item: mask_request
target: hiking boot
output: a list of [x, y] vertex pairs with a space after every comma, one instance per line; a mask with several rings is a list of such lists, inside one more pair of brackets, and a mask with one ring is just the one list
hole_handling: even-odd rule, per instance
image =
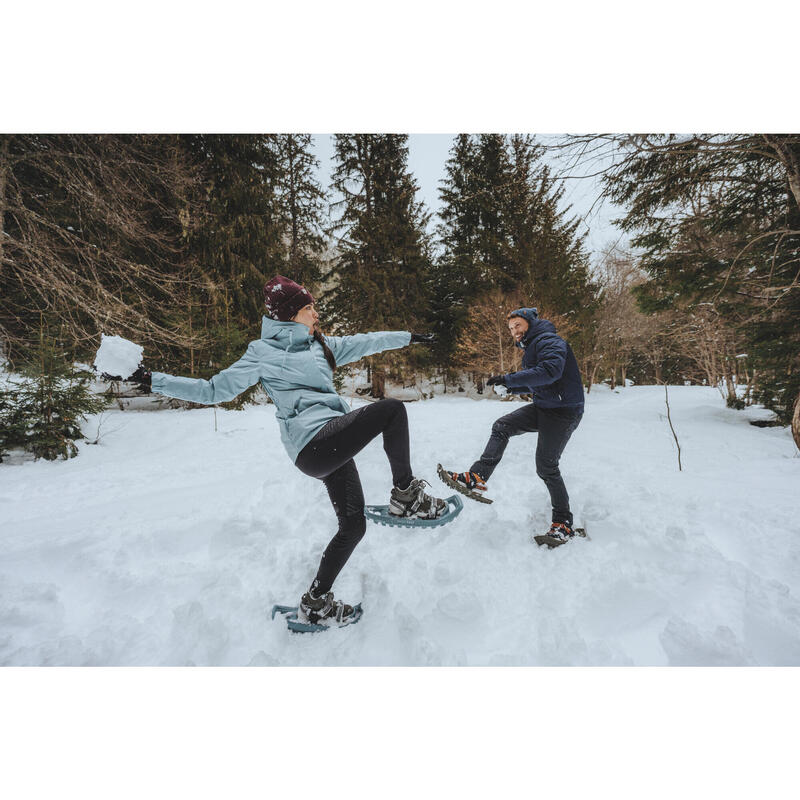
[[465, 495], [479, 502], [489, 504], [493, 502], [484, 495], [487, 490], [486, 482], [479, 474], [471, 471], [465, 472], [456, 472], [445, 470], [440, 463], [437, 467], [437, 473], [443, 482], [460, 493]]
[[538, 535], [534, 537], [537, 544], [541, 545], [546, 544], [551, 548], [559, 546], [565, 543], [575, 536], [576, 532], [564, 522], [553, 522], [548, 532], [542, 535]]
[[389, 513], [395, 516], [425, 519], [436, 519], [446, 513], [448, 507], [446, 502], [442, 499], [430, 496], [424, 490], [424, 486], [428, 485], [426, 481], [414, 478], [405, 490], [395, 486], [391, 492], [389, 507]]
[[309, 590], [302, 596], [298, 610], [298, 619], [303, 622], [327, 624], [326, 622], [335, 622], [340, 625], [347, 623], [354, 613], [354, 608], [340, 601], [334, 600], [333, 592], [328, 592], [316, 598]]
[[487, 488], [485, 481], [476, 472], [447, 472], [447, 475], [455, 482], [469, 490], [474, 491], [480, 491], [485, 492]]

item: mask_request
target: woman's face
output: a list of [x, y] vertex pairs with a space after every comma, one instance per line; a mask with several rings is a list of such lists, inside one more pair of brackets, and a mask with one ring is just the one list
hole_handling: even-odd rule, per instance
[[309, 328], [309, 332], [312, 333], [319, 319], [319, 316], [313, 304], [308, 304], [301, 309], [292, 319], [291, 321], [304, 324]]

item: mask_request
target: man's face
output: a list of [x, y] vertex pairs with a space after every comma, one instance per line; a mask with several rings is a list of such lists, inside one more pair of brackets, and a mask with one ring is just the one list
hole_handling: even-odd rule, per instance
[[508, 326], [513, 339], [517, 342], [520, 342], [523, 337], [530, 327], [528, 321], [521, 317], [513, 317], [508, 320]]

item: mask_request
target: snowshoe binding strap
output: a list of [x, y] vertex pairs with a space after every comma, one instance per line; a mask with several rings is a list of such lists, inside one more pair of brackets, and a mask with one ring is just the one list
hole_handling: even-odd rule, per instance
[[353, 614], [353, 607], [346, 604], [341, 601], [335, 600], [332, 592], [328, 592], [320, 598], [316, 598], [309, 592], [304, 595], [301, 601], [300, 610], [310, 623], [318, 623], [327, 619], [335, 619], [337, 623], [341, 623]]
[[400, 489], [396, 486], [392, 491], [389, 506], [390, 514], [401, 517], [411, 517], [425, 520], [436, 519], [445, 515], [448, 511], [448, 505], [444, 500], [431, 496], [424, 491], [424, 487], [429, 485], [426, 480], [414, 478], [406, 489]]
[[452, 478], [455, 481], [463, 483], [466, 487], [472, 490], [486, 491], [487, 488], [485, 482], [477, 473], [472, 472], [454, 473], [448, 473]]

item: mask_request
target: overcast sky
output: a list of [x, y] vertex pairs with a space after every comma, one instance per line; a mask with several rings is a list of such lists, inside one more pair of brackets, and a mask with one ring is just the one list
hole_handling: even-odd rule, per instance
[[[611, 243], [618, 241], [623, 234], [611, 221], [620, 215], [620, 210], [609, 203], [598, 203], [599, 186], [595, 178], [567, 179], [563, 204], [572, 206], [571, 213], [582, 218], [581, 230], [588, 233], [586, 244], [589, 252], [596, 252]], [[445, 166], [455, 134], [411, 134], [409, 141], [409, 167], [419, 186], [418, 196], [435, 215], [440, 207], [438, 188], [445, 175]], [[320, 161], [319, 179], [323, 186], [329, 187], [333, 153], [333, 135], [314, 135], [316, 154]], [[551, 163], [555, 172], [561, 171], [563, 165], [548, 155], [547, 160]], [[434, 218], [431, 222], [432, 226], [438, 221]]]

